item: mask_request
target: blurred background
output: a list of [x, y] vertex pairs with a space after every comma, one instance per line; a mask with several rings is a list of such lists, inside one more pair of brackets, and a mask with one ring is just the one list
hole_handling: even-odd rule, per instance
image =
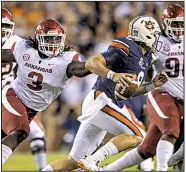
[[[66, 44], [72, 46], [80, 55], [83, 60], [85, 60], [91, 56], [104, 51], [107, 50], [108, 46], [114, 38], [121, 36], [127, 36], [128, 25], [131, 19], [139, 15], [148, 15], [154, 17], [160, 24], [162, 11], [170, 5], [177, 3], [184, 6], [184, 2], [122, 2], [123, 1], [117, 2], [45, 2], [2, 2], [2, 7], [7, 8], [12, 13], [15, 26], [14, 34], [24, 37], [30, 36], [34, 38], [34, 32], [38, 24], [42, 21], [48, 18], [53, 18], [60, 22], [64, 28], [67, 35], [66, 40]], [[45, 129], [47, 146], [47, 151], [69, 152], [73, 142], [74, 137], [80, 124], [76, 119], [81, 113], [81, 105], [86, 95], [91, 89], [96, 79], [96, 76], [92, 75], [82, 79], [73, 78], [68, 86], [59, 97], [57, 100], [52, 103], [48, 109], [38, 115]], [[28, 152], [29, 150], [28, 140], [18, 148], [17, 152]]]

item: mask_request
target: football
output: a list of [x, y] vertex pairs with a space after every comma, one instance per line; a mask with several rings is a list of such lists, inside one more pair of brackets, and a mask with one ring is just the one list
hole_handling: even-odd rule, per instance
[[138, 88], [138, 82], [134, 80], [135, 81], [131, 81], [133, 82], [129, 84], [129, 87], [122, 88], [120, 84], [118, 83], [116, 84], [115, 89], [115, 97], [117, 101], [127, 100], [129, 98], [133, 95]]

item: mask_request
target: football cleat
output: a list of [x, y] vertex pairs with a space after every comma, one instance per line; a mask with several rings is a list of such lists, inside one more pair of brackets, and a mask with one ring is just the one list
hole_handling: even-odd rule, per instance
[[85, 157], [87, 158], [81, 159], [78, 161], [78, 167], [82, 169], [82, 170], [89, 171], [100, 171], [99, 164], [101, 162], [97, 161], [97, 162], [90, 157]]

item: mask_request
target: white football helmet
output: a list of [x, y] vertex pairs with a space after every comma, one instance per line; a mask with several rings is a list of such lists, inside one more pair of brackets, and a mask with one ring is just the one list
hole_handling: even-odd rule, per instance
[[129, 37], [138, 42], [142, 42], [143, 43], [147, 46], [151, 48], [153, 51], [157, 50], [157, 46], [159, 38], [160, 33], [161, 31], [158, 23], [154, 18], [147, 16], [137, 16], [139, 17], [135, 17], [129, 24], [128, 37]]

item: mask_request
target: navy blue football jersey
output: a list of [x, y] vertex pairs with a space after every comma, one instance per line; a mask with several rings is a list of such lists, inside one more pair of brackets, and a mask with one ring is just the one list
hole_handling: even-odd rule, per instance
[[[143, 80], [144, 81], [148, 70], [151, 66], [152, 56], [152, 52], [150, 51], [146, 52], [144, 56], [138, 44], [131, 39], [127, 37], [121, 37], [116, 39], [110, 44], [110, 45], [107, 51], [100, 54], [105, 58], [107, 68], [108, 68], [113, 71], [119, 73], [132, 73], [137, 75], [138, 83], [141, 84]], [[116, 100], [114, 95], [114, 91], [116, 83], [109, 79], [102, 77], [99, 76], [93, 88], [94, 89], [104, 92], [108, 97], [112, 99], [115, 104], [118, 104]]]
[[140, 120], [141, 120], [141, 118], [143, 115], [143, 108], [146, 103], [146, 97], [145, 95], [141, 95], [141, 96], [134, 97], [127, 100], [125, 100], [118, 102], [118, 106], [121, 108], [123, 108], [124, 105], [126, 105], [126, 107], [130, 108], [134, 114], [137, 119]]

